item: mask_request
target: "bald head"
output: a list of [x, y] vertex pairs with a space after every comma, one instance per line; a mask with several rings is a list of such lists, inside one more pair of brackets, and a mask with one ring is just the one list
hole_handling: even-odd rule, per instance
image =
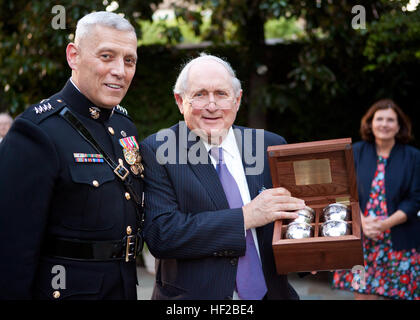
[[219, 65], [225, 69], [232, 82], [232, 88], [236, 97], [241, 93], [241, 84], [239, 80], [236, 76], [235, 72], [228, 62], [216, 56], [204, 54], [203, 52], [200, 56], [191, 60], [184, 66], [177, 79], [176, 83], [174, 87], [174, 93], [182, 95], [188, 90], [188, 84], [191, 70], [194, 65], [201, 64], [207, 62], [215, 63]]

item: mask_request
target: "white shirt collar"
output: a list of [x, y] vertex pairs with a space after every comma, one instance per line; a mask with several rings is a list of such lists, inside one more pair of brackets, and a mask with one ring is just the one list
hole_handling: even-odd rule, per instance
[[70, 80], [70, 81], [76, 89], [80, 92], [82, 92], [80, 90], [75, 84], [72, 79], [71, 77]]
[[238, 148], [236, 140], [232, 127], [230, 127], [228, 131], [228, 133], [220, 145], [211, 145], [204, 139], [202, 139], [202, 143], [203, 142], [205, 147], [208, 153], [212, 147], [222, 147], [224, 154], [228, 154], [231, 158], [235, 158], [238, 154], [239, 151]]

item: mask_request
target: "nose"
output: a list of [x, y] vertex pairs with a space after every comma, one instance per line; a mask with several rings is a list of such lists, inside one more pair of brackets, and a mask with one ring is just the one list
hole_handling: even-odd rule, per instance
[[121, 59], [115, 59], [111, 69], [111, 73], [114, 77], [115, 76], [120, 79], [124, 77], [125, 75], [125, 66], [124, 61], [121, 57]]
[[207, 107], [207, 109], [213, 110], [217, 109], [216, 103], [214, 98], [214, 94], [210, 92], [209, 95], [209, 103]]

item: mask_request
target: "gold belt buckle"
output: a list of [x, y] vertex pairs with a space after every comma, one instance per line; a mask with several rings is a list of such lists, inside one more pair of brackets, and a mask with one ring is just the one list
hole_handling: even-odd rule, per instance
[[[126, 253], [125, 262], [129, 262], [130, 260], [130, 256], [133, 256], [133, 260], [137, 259], [136, 258], [137, 246], [138, 241], [136, 235], [129, 235], [128, 237], [127, 235], [126, 248]], [[134, 249], [133, 253], [130, 253], [130, 246], [131, 246], [134, 245]], [[135, 240], [134, 242], [130, 241], [134, 238], [135, 238]]]
[[[127, 176], [128, 176], [129, 172], [121, 163], [114, 169], [114, 172], [120, 179], [124, 181]], [[124, 169], [125, 170], [125, 174], [123, 175], [121, 175], [119, 171], [120, 169]]]

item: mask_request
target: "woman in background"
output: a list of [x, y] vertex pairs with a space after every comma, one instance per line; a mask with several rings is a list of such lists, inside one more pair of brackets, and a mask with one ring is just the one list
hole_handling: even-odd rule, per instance
[[333, 288], [352, 290], [356, 299], [371, 300], [383, 297], [393, 299], [420, 299], [420, 220], [416, 217], [420, 207], [420, 150], [406, 144], [411, 138], [411, 124], [409, 119], [397, 105], [390, 99], [382, 99], [373, 104], [361, 120], [361, 134], [363, 141], [354, 144], [353, 148], [355, 164], [357, 175], [359, 200], [362, 214], [363, 244], [365, 264], [365, 286], [354, 285], [356, 278], [360, 276], [345, 270], [335, 272], [333, 279]]

